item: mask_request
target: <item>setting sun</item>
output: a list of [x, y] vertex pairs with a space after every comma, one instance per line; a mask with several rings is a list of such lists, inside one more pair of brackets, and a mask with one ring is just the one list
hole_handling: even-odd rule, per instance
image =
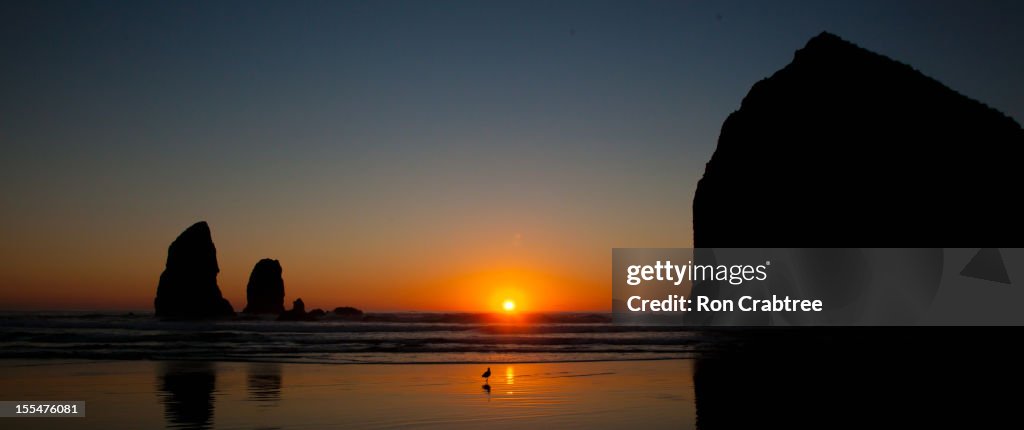
[[505, 300], [503, 304], [503, 309], [508, 312], [514, 311], [516, 306], [515, 302], [512, 300]]

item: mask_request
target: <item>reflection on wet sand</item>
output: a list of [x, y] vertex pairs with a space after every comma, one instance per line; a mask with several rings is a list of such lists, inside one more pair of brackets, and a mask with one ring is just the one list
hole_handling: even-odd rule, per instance
[[165, 408], [165, 419], [168, 426], [172, 428], [206, 429], [211, 428], [213, 420], [214, 402], [214, 394], [216, 387], [216, 370], [213, 364], [209, 362], [162, 362], [158, 371], [157, 394]]
[[281, 363], [249, 363], [247, 367], [247, 385], [248, 399], [252, 401], [260, 403], [261, 406], [276, 406], [279, 402], [281, 398], [282, 376]]
[[[686, 429], [694, 423], [690, 360], [665, 361], [491, 364], [494, 374], [489, 382], [481, 386], [480, 364], [355, 365], [285, 364], [267, 366], [235, 362], [208, 362], [96, 361], [39, 363], [10, 361], [0, 366], [0, 393], [21, 398], [76, 398], [89, 403], [88, 417], [61, 425], [68, 428], [108, 430], [150, 428], [201, 429], [215, 428], [236, 429], [302, 428], [307, 429], [366, 428], [521, 429], [535, 427], [587, 430], [630, 427]], [[53, 428], [53, 422], [46, 419], [27, 419], [13, 427], [28, 430]]]

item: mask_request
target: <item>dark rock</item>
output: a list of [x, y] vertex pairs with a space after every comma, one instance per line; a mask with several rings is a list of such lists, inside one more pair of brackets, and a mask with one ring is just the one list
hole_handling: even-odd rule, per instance
[[364, 312], [356, 308], [352, 307], [338, 307], [333, 310], [333, 314], [344, 319], [358, 320], [362, 319]]
[[243, 313], [256, 313], [279, 314], [284, 312], [284, 284], [282, 276], [282, 268], [279, 261], [267, 258], [259, 261], [254, 267], [250, 275], [247, 287], [247, 305]]
[[[1024, 145], [1024, 133], [1015, 121], [950, 89], [903, 64], [864, 50], [825, 32], [811, 40], [786, 67], [753, 86], [740, 108], [724, 122], [717, 148], [698, 185], [693, 204], [694, 245], [699, 248], [752, 247], [947, 247], [1018, 246], [1024, 236], [1015, 211], [1008, 210]], [[695, 359], [693, 380], [698, 428], [708, 429], [771, 425], [806, 429], [838, 416], [848, 417], [846, 426], [869, 426], [883, 421], [921, 427], [961, 422], [977, 424], [1011, 419], [1017, 409], [1003, 403], [992, 381], [1021, 380], [1021, 373], [1004, 339], [1014, 334], [991, 327], [833, 327], [792, 330], [733, 330], [708, 353]], [[972, 339], [971, 354], [945, 355], [950, 339]], [[970, 377], [945, 379], [940, 390], [934, 378], [951, 368], [970, 369]], [[863, 413], [854, 406], [868, 397], [877, 408]], [[729, 288], [699, 290], [696, 284], [692, 294], [713, 296]], [[820, 256], [808, 255], [812, 269], [823, 264], [814, 258], [830, 257], [831, 250]], [[967, 398], [949, 398], [948, 392], [979, 393]], [[937, 265], [923, 258], [928, 269], [942, 271], [941, 254]], [[909, 311], [909, 307], [897, 307], [899, 316]], [[801, 288], [807, 298], [818, 296]]]
[[310, 318], [314, 319], [318, 319], [323, 317], [327, 314], [324, 310], [318, 308], [312, 310], [307, 314]]
[[304, 303], [300, 297], [293, 302], [293, 308], [281, 313], [278, 318], [278, 321], [307, 321], [313, 319], [305, 310]]
[[1001, 113], [948, 88], [904, 64], [866, 50], [824, 32], [796, 53], [792, 63], [752, 87], [739, 108], [724, 121], [717, 147], [697, 187], [693, 203], [694, 247], [884, 247], [1019, 246], [1024, 238], [1024, 227], [1015, 211], [1004, 210], [1014, 195], [1024, 151], [1024, 133], [1018, 123]]
[[156, 316], [166, 318], [178, 318], [187, 319], [225, 317], [235, 315], [232, 306], [222, 295], [216, 280], [219, 269], [216, 256], [216, 251], [207, 222], [198, 222], [187, 229], [170, 245], [165, 269], [161, 275], [154, 304]]

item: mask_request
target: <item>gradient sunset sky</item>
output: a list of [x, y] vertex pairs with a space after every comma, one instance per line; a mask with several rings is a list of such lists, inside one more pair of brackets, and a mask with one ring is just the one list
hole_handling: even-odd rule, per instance
[[245, 285], [253, 265], [264, 256], [282, 261], [288, 302], [301, 296], [309, 308], [349, 305], [371, 310], [438, 310], [493, 311], [508, 297], [526, 311], [609, 309], [611, 247], [690, 247], [691, 202], [696, 183], [714, 147], [722, 121], [736, 108], [752, 84], [787, 64], [808, 39], [825, 30], [911, 65], [968, 96], [982, 101], [1019, 120], [1024, 117], [1024, 2], [919, 1], [795, 2], [409, 1], [197, 2], [25, 1], [0, 4], [0, 204], [0, 309], [150, 309], [169, 243], [192, 222], [209, 221], [218, 250], [221, 290], [238, 311], [245, 306]]

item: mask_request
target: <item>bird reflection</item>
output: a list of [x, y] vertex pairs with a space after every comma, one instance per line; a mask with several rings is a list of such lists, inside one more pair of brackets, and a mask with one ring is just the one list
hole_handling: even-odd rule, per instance
[[248, 374], [247, 381], [248, 400], [260, 403], [261, 406], [273, 406], [280, 400], [282, 383], [281, 366], [279, 363], [249, 363], [247, 370]]
[[486, 383], [480, 387], [486, 392], [488, 399], [488, 401], [490, 401], [491, 387], [489, 384], [490, 383]]
[[157, 393], [165, 409], [165, 418], [167, 426], [171, 428], [207, 429], [212, 427], [214, 404], [214, 396], [216, 381], [216, 371], [210, 362], [165, 362], [159, 367], [157, 382]]

